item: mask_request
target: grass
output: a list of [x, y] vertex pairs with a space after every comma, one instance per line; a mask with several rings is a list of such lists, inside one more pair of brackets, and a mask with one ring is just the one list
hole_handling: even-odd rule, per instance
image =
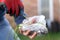
[[[49, 32], [48, 34], [40, 36], [36, 36], [33, 40], [60, 40], [60, 32]], [[26, 36], [23, 35], [18, 32], [17, 33], [21, 40], [32, 40], [30, 39]], [[17, 29], [18, 31], [18, 26]]]
[[[48, 33], [47, 35], [39, 36], [35, 37], [34, 40], [60, 40], [60, 32], [56, 33]], [[18, 34], [18, 36], [19, 36], [21, 40], [32, 40], [27, 37], [21, 34]]]

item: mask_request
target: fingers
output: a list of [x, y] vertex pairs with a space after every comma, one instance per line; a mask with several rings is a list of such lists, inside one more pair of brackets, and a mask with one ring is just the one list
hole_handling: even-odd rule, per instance
[[27, 36], [30, 32], [30, 30], [23, 32], [23, 35]]
[[26, 36], [30, 33], [30, 30], [24, 31], [20, 30], [20, 33]]
[[32, 39], [38, 34], [35, 32], [31, 32], [30, 30], [24, 31], [20, 30], [20, 33], [24, 35], [30, 37], [28, 38]]
[[33, 34], [28, 37], [31, 39], [33, 39], [37, 34], [35, 31]]

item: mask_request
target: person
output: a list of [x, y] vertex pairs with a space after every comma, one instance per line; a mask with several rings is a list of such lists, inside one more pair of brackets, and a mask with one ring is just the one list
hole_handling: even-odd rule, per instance
[[[0, 0], [0, 40], [20, 40], [20, 39], [14, 31], [8, 21], [4, 15], [7, 13], [11, 16], [14, 16], [16, 24], [19, 25], [21, 22], [22, 24], [22, 22], [25, 18], [26, 14], [25, 16], [24, 9], [24, 7], [21, 1], [22, 0]], [[27, 30], [26, 35], [30, 33], [29, 32], [31, 31]], [[35, 32], [32, 38], [36, 35]], [[17, 37], [16, 38], [16, 36], [17, 36]]]

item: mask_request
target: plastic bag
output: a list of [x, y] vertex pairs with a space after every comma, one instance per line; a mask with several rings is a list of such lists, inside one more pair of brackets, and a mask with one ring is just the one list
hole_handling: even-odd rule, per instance
[[36, 16], [30, 17], [24, 20], [22, 24], [20, 24], [21, 29], [24, 31], [29, 30], [35, 32], [37, 32], [37, 34], [47, 34], [48, 32], [48, 28], [47, 30], [46, 23], [45, 16], [43, 15], [39, 15], [41, 16]]

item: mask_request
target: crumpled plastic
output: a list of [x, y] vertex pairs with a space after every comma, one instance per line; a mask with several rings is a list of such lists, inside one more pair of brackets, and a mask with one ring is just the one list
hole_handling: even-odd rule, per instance
[[47, 34], [48, 32], [48, 28], [47, 30], [46, 23], [45, 16], [43, 15], [40, 15], [38, 16], [29, 17], [29, 18], [23, 20], [23, 23], [18, 26], [20, 26], [20, 30], [21, 29], [24, 31], [29, 30], [35, 32], [40, 35], [41, 34]]

